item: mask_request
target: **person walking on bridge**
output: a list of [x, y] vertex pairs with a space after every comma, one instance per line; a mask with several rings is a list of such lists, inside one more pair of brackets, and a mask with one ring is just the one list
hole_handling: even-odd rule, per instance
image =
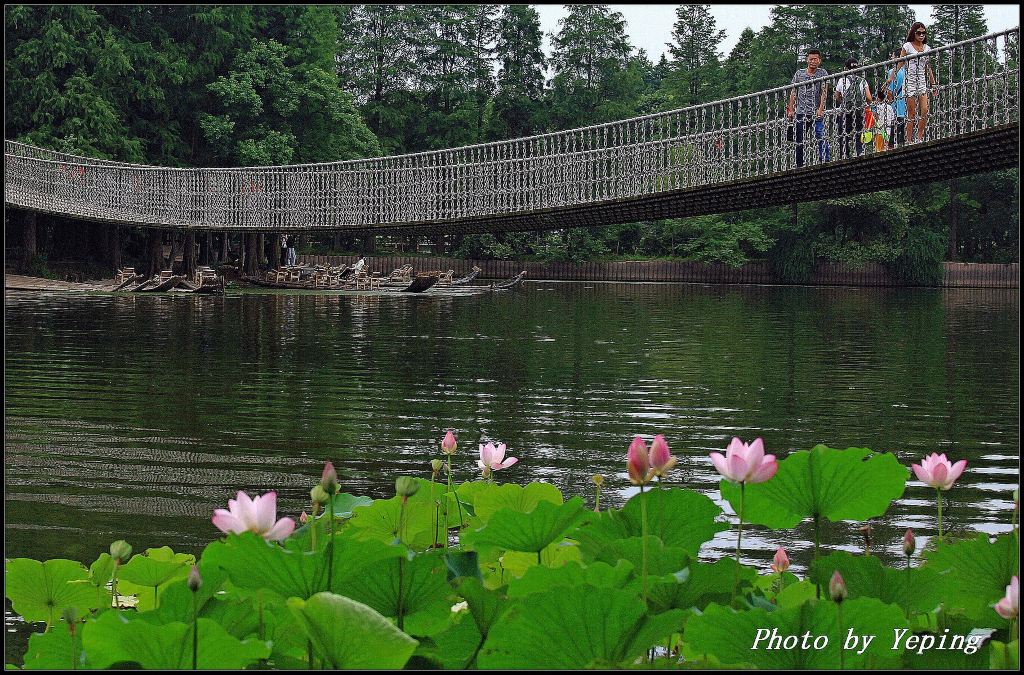
[[[907, 40], [900, 52], [900, 57], [916, 57], [900, 63], [896, 71], [905, 70], [905, 92], [907, 108], [907, 118], [905, 134], [907, 143], [923, 142], [929, 109], [928, 82], [930, 82], [932, 95], [938, 95], [937, 78], [930, 63], [931, 56], [926, 55], [931, 49], [925, 42], [927, 30], [923, 23], [915, 22], [910, 29]], [[894, 80], [895, 74], [886, 81], [887, 86]]]
[[[905, 135], [907, 111], [905, 92], [905, 71], [898, 63], [887, 71], [886, 76], [888, 85], [885, 99], [892, 102], [895, 115], [895, 121], [890, 132], [890, 147], [902, 147], [905, 143]], [[901, 50], [896, 48], [892, 53], [890, 58], [894, 60], [900, 58]]]
[[823, 80], [828, 74], [827, 70], [820, 67], [821, 61], [820, 50], [812, 49], [807, 52], [807, 68], [795, 71], [790, 83], [797, 86], [791, 90], [786, 112], [787, 118], [795, 120], [796, 166], [801, 168], [804, 163], [804, 136], [813, 122], [815, 136], [817, 140], [819, 161], [829, 161], [829, 149], [824, 137], [824, 111], [827, 94], [827, 87]]
[[[849, 144], [850, 136], [854, 137], [857, 157], [861, 156], [864, 150], [861, 135], [864, 130], [865, 109], [873, 100], [868, 83], [862, 76], [855, 74], [846, 74], [836, 82], [834, 96], [842, 110], [838, 119], [839, 133], [839, 155], [841, 159], [849, 156]], [[860, 66], [855, 58], [848, 58], [844, 65], [845, 72], [856, 69]]]

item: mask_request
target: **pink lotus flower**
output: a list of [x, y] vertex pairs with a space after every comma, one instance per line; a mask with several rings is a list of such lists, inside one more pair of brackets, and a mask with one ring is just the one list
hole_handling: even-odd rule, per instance
[[635, 485], [642, 485], [647, 483], [652, 478], [653, 474], [651, 467], [647, 448], [645, 443], [641, 437], [637, 434], [629, 447], [627, 455], [627, 468], [630, 481]]
[[442, 450], [444, 454], [451, 455], [455, 453], [457, 445], [455, 437], [451, 430], [448, 430], [442, 442]]
[[518, 461], [516, 457], [510, 457], [505, 461], [506, 447], [505, 443], [500, 443], [496, 446], [490, 442], [485, 445], [481, 443], [479, 447], [480, 454], [480, 458], [477, 463], [480, 469], [498, 470], [510, 467]]
[[748, 445], [743, 443], [740, 439], [734, 437], [727, 449], [725, 456], [716, 452], [710, 453], [710, 457], [719, 473], [724, 477], [735, 482], [756, 484], [765, 482], [773, 477], [778, 469], [778, 464], [774, 455], [765, 455], [763, 441], [760, 437]]
[[295, 521], [290, 518], [276, 519], [276, 491], [251, 499], [244, 491], [239, 491], [236, 499], [228, 501], [228, 510], [217, 508], [211, 522], [223, 532], [240, 534], [249, 531], [253, 532], [270, 541], [283, 541], [295, 530]]
[[785, 572], [790, 567], [790, 561], [783, 547], [779, 547], [776, 552], [771, 565], [771, 568], [774, 572], [779, 573]]
[[908, 528], [905, 533], [903, 540], [903, 549], [905, 554], [908, 558], [913, 555], [916, 549], [916, 541], [912, 529]]
[[649, 458], [654, 475], [664, 477], [671, 468], [675, 466], [677, 462], [677, 458], [671, 455], [669, 447], [663, 435], [660, 434], [655, 436], [650, 449]]
[[1019, 614], [1019, 580], [1016, 575], [1012, 577], [1011, 583], [1006, 588], [1006, 594], [994, 607], [995, 611], [1003, 618], [1008, 620], [1012, 620], [1017, 618]]
[[967, 460], [961, 460], [951, 465], [945, 454], [940, 454], [933, 453], [924, 459], [920, 465], [912, 463], [912, 468], [918, 479], [930, 486], [944, 490], [949, 490], [963, 472], [967, 464]]

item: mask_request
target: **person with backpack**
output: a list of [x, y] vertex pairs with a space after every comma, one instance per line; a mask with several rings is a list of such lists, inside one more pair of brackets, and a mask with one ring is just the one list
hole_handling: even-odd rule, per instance
[[[892, 102], [895, 115], [895, 120], [889, 135], [890, 139], [890, 147], [902, 147], [905, 142], [905, 132], [907, 111], [906, 98], [904, 92], [904, 87], [906, 71], [897, 64], [888, 69], [886, 73], [887, 89], [885, 99]], [[891, 55], [892, 60], [900, 58], [901, 50], [897, 49]]]
[[[841, 159], [849, 158], [849, 141], [851, 136], [855, 139], [856, 156], [861, 156], [864, 150], [862, 136], [864, 128], [865, 111], [868, 105], [874, 101], [868, 84], [864, 78], [857, 74], [848, 73], [838, 80], [835, 86], [834, 97], [841, 110], [838, 118], [839, 154]], [[859, 68], [856, 58], [850, 58], [845, 61], [844, 71], [850, 71]]]

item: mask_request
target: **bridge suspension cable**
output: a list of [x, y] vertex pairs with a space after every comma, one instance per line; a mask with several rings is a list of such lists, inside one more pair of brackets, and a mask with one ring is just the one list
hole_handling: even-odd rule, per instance
[[[930, 104], [922, 150], [1003, 133], [990, 168], [1016, 162], [1016, 145], [1005, 141], [1019, 134], [1019, 28], [1010, 29], [918, 54], [823, 77], [828, 103], [818, 131], [808, 119], [802, 143], [802, 169], [798, 164], [795, 122], [786, 115], [792, 85], [672, 111], [518, 139], [429, 152], [329, 163], [227, 168], [170, 168], [87, 158], [5, 140], [5, 201], [8, 205], [93, 220], [171, 228], [244, 231], [343, 230], [384, 232], [547, 228], [697, 212], [684, 201], [694, 195], [746, 194], [721, 210], [765, 206], [764, 192], [778, 177], [827, 165], [863, 163], [862, 171], [899, 169], [899, 164], [872, 161], [910, 148], [856, 154], [860, 130], [852, 134], [846, 112], [832, 95], [841, 78], [859, 75], [877, 95], [894, 67], [930, 67], [936, 76], [937, 89], [928, 91]], [[625, 206], [648, 203], [661, 206], [631, 210]], [[600, 217], [585, 223], [587, 213]], [[865, 190], [880, 182], [865, 181]], [[888, 184], [901, 184], [897, 175]]]

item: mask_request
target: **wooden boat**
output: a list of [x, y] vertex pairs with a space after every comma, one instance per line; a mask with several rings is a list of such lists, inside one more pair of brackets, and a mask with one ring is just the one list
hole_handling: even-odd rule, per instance
[[523, 270], [516, 276], [508, 280], [501, 282], [492, 283], [489, 289], [496, 291], [512, 289], [524, 279], [527, 271]]
[[450, 285], [455, 286], [463, 285], [468, 283], [474, 280], [481, 272], [481, 268], [474, 266], [471, 272], [467, 275], [463, 277], [457, 279], [453, 279]]
[[526, 272], [524, 271], [514, 277], [507, 280], [492, 283], [485, 285], [438, 286], [436, 286], [429, 291], [428, 295], [460, 297], [465, 296], [480, 295], [496, 291], [502, 291], [511, 289], [518, 285], [526, 276]]
[[186, 278], [182, 275], [172, 275], [169, 277], [160, 277], [152, 279], [147, 283], [131, 289], [132, 292], [160, 292], [169, 290], [180, 284]]
[[148, 279], [144, 274], [137, 274], [125, 279], [116, 285], [112, 290], [117, 291], [122, 290], [139, 285]]
[[317, 291], [365, 291], [369, 293], [379, 292], [386, 293], [420, 293], [437, 284], [438, 276], [434, 274], [422, 274], [414, 277], [410, 281], [401, 283], [383, 283], [365, 288], [358, 288], [354, 279], [348, 279], [345, 283], [325, 286], [323, 285], [317, 286], [309, 282], [300, 282], [278, 281], [258, 277], [242, 276], [241, 280], [247, 283], [266, 288], [274, 288]]

